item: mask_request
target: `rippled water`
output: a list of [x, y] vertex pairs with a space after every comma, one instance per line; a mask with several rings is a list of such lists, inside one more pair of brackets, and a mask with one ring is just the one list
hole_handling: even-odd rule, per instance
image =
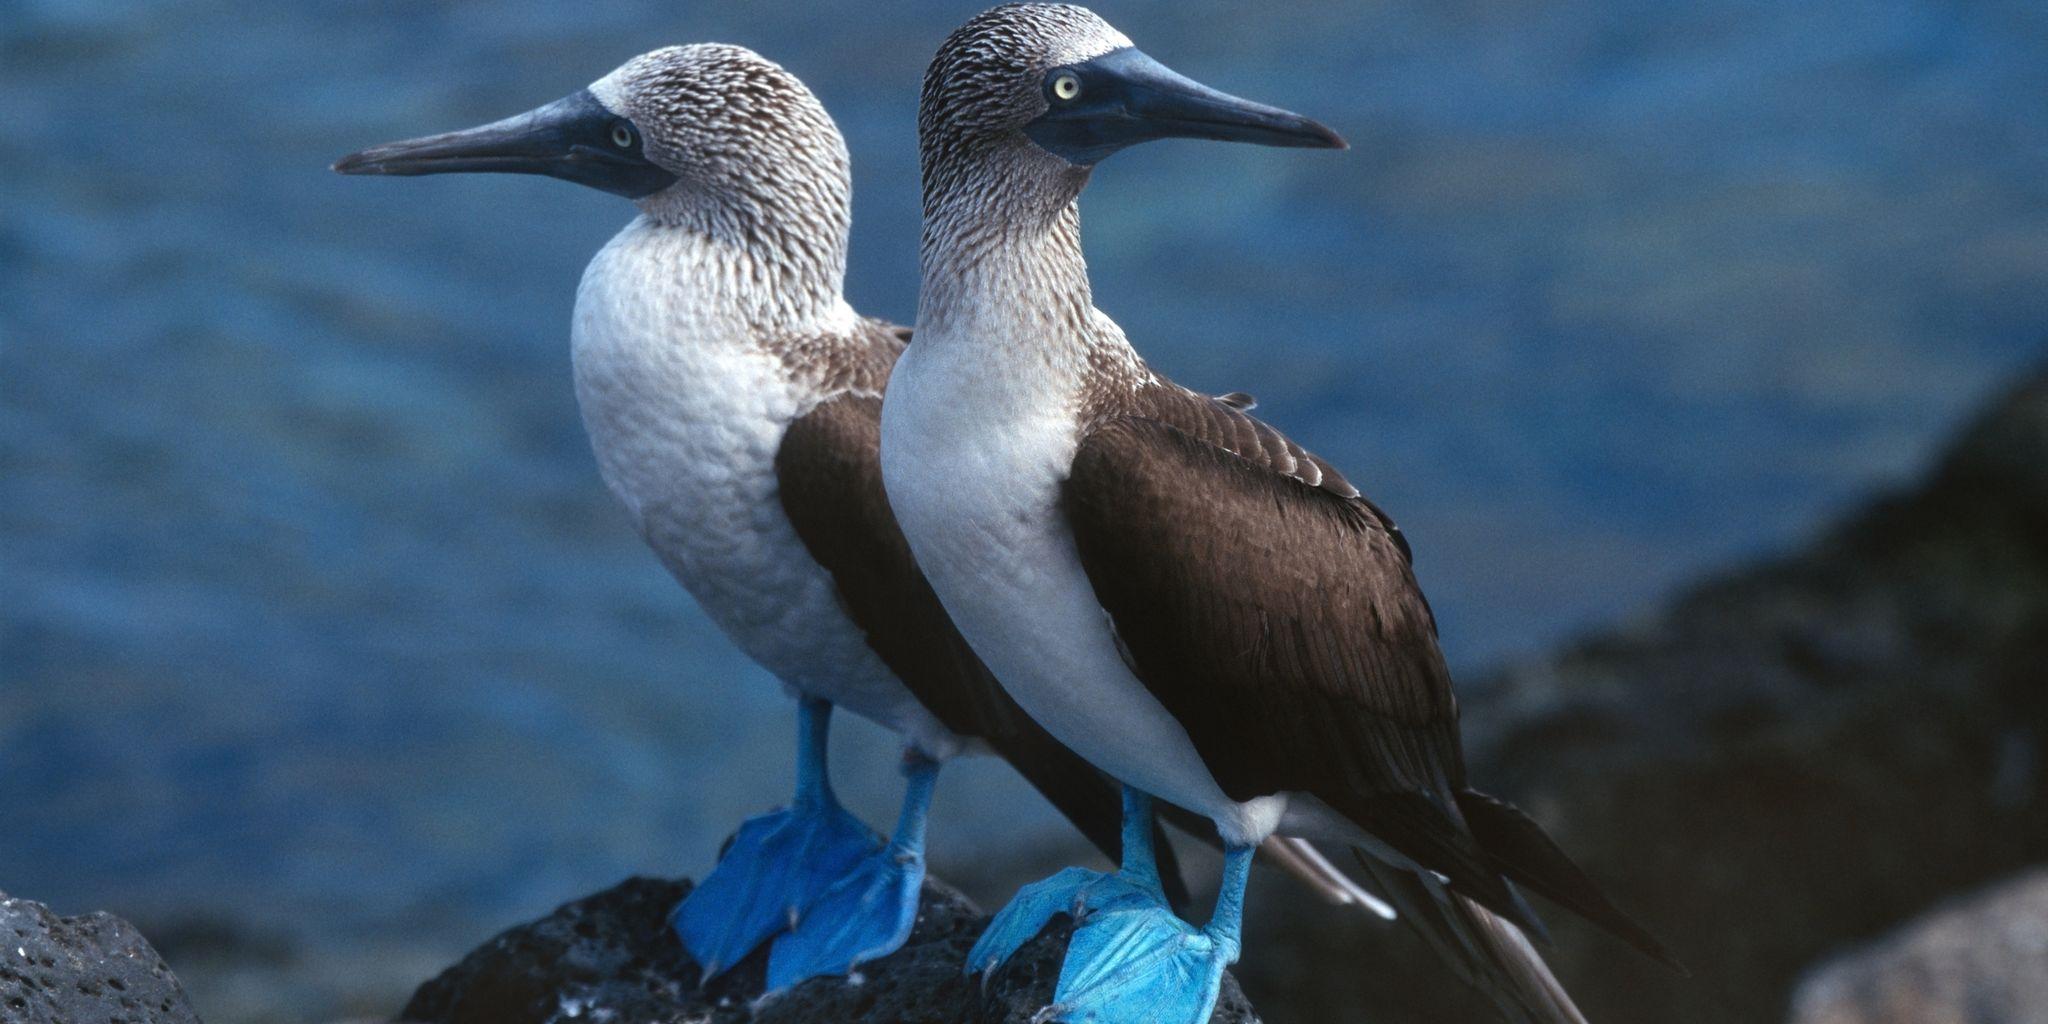
[[[329, 159], [370, 142], [475, 123], [555, 98], [653, 44], [714, 38], [751, 44], [803, 74], [842, 121], [857, 159], [853, 297], [866, 311], [907, 318], [915, 289], [914, 87], [930, 49], [972, 4], [705, 4], [68, 2], [0, 0], [0, 889], [161, 917], [201, 904], [231, 918], [315, 936], [406, 933], [449, 944], [630, 871], [700, 870], [735, 819], [782, 796], [790, 716], [773, 683], [727, 647], [633, 539], [596, 480], [569, 391], [565, 326], [581, 264], [631, 212], [612, 198], [537, 179], [364, 181], [327, 174]], [[1084, 204], [1099, 301], [1158, 364], [1193, 386], [1258, 393], [1266, 415], [1343, 466], [1408, 528], [1455, 662], [1475, 667], [1639, 611], [1680, 580], [1796, 541], [1838, 509], [1912, 471], [1971, 402], [2048, 348], [2048, 20], [2037, 2], [1567, 0], [1549, 4], [1306, 4], [1287, 17], [1216, 1], [1103, 10], [1156, 56], [1220, 87], [1316, 114], [1352, 139], [1345, 155], [1168, 143], [1105, 164]], [[940, 858], [1013, 841], [1017, 787], [988, 766], [941, 792]], [[879, 821], [894, 804], [886, 738], [850, 724], [842, 773], [854, 800]]]

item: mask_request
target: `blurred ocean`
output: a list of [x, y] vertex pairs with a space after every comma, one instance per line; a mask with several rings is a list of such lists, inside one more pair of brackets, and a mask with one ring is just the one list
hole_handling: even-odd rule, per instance
[[[751, 45], [803, 75], [840, 119], [856, 157], [855, 304], [901, 320], [915, 309], [916, 84], [932, 48], [979, 3], [553, 3], [0, 0], [0, 890], [157, 921], [203, 913], [304, 948], [335, 949], [400, 933], [444, 960], [494, 928], [632, 872], [700, 872], [733, 824], [785, 796], [792, 718], [776, 686], [722, 640], [633, 538], [595, 476], [569, 389], [566, 326], [580, 267], [632, 213], [624, 202], [549, 180], [344, 180], [325, 166], [363, 144], [479, 123], [558, 97], [655, 44], [716, 39]], [[1192, 386], [1257, 393], [1265, 416], [1347, 469], [1410, 533], [1454, 663], [1474, 670], [1632, 613], [1678, 582], [1795, 541], [1833, 512], [1917, 469], [1954, 417], [2048, 348], [2048, 9], [2035, 0], [1592, 0], [1266, 5], [1196, 2], [1098, 7], [1153, 55], [1214, 86], [1316, 115], [1352, 140], [1344, 155], [1167, 143], [1108, 161], [1084, 202], [1098, 300], [1157, 364]], [[934, 841], [941, 869], [1055, 820], [997, 767], [951, 770]], [[854, 804], [882, 823], [897, 799], [887, 737], [842, 718], [839, 777]]]

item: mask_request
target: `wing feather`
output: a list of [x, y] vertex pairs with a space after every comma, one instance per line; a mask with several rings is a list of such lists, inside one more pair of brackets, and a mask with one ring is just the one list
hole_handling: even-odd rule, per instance
[[1411, 551], [1392, 521], [1331, 466], [1236, 405], [1167, 385], [1152, 385], [1086, 429], [1061, 498], [1085, 568], [1137, 676], [1184, 728], [1225, 793], [1237, 801], [1284, 791], [1311, 793], [1493, 913], [1539, 935], [1542, 928], [1508, 879], [1550, 896], [1663, 960], [1670, 954], [1617, 910], [1529, 819], [1467, 788], [1452, 681], [1438, 645], [1435, 621], [1412, 573]]

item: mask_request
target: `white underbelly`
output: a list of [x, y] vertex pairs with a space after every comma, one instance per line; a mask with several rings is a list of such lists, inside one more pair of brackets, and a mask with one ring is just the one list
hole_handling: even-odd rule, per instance
[[923, 570], [960, 630], [1012, 697], [1048, 731], [1097, 767], [1129, 785], [1216, 820], [1227, 839], [1253, 842], [1271, 831], [1286, 808], [1284, 795], [1236, 802], [1222, 792], [1182, 727], [1124, 664], [1108, 617], [1096, 598], [1056, 503], [1073, 452], [1072, 423], [1054, 403], [1053, 415], [985, 421], [976, 402], [946, 395], [946, 380], [922, 366], [909, 373], [899, 364], [884, 411], [883, 470], [892, 506]]
[[825, 699], [897, 731], [932, 756], [951, 757], [962, 745], [913, 696], [868, 645], [864, 634], [844, 612], [834, 580], [809, 554], [782, 509], [773, 460], [789, 425], [811, 402], [772, 355], [708, 327], [689, 337], [675, 337], [682, 316], [651, 317], [639, 306], [652, 289], [640, 286], [618, 295], [588, 274], [577, 305], [573, 351], [578, 399], [604, 481], [625, 506], [641, 535], [704, 611], [740, 649], [798, 693]]

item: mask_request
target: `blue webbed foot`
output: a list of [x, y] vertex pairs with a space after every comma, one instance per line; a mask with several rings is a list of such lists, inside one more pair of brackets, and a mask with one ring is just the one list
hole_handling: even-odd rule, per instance
[[1014, 953], [1040, 933], [1055, 915], [1065, 914], [1080, 921], [1095, 909], [1145, 895], [1142, 886], [1116, 873], [1103, 873], [1076, 867], [1064, 869], [1049, 878], [1024, 886], [992, 920], [969, 953], [964, 967], [969, 975], [985, 975], [1001, 967]]
[[904, 945], [915, 923], [925, 871], [922, 855], [899, 851], [893, 844], [864, 858], [802, 914], [794, 930], [777, 938], [771, 947], [767, 978], [767, 994], [778, 993], [814, 976], [845, 974], [860, 963], [887, 955]]
[[850, 813], [835, 803], [798, 807], [757, 816], [744, 823], [715, 868], [671, 914], [671, 924], [708, 981], [740, 961], [769, 938], [791, 927], [806, 909], [879, 847], [881, 839]]
[[1174, 915], [1161, 889], [1151, 847], [1152, 816], [1149, 797], [1126, 786], [1122, 868], [1112, 875], [1072, 868], [1023, 889], [994, 920], [968, 956], [968, 973], [991, 972], [1040, 932], [1054, 915], [1066, 913], [1076, 920], [1052, 1003], [1033, 1017], [1035, 1022], [1059, 1021], [1074, 1024], [1207, 1024], [1219, 993], [1223, 971], [1239, 954], [1243, 899], [1253, 847], [1227, 847], [1223, 883], [1211, 924], [1198, 928]]
[[1034, 1019], [1084, 1024], [1207, 1024], [1219, 992], [1223, 970], [1237, 959], [1238, 941], [1234, 935], [1182, 922], [1165, 904], [1127, 896], [1089, 914], [1072, 935], [1053, 1002]]
[[777, 994], [811, 977], [844, 974], [863, 962], [885, 956], [901, 947], [914, 928], [925, 872], [923, 849], [925, 822], [938, 765], [914, 752], [906, 756], [905, 771], [908, 781], [896, 835], [888, 845], [865, 856], [804, 910], [789, 933], [774, 940], [768, 964], [767, 994]]
[[807, 698], [800, 703], [797, 792], [790, 808], [757, 816], [744, 823], [714, 869], [671, 914], [671, 924], [707, 982], [739, 962], [770, 937], [794, 926], [803, 912], [882, 845], [882, 839], [837, 803], [828, 781], [826, 760], [831, 704]]

